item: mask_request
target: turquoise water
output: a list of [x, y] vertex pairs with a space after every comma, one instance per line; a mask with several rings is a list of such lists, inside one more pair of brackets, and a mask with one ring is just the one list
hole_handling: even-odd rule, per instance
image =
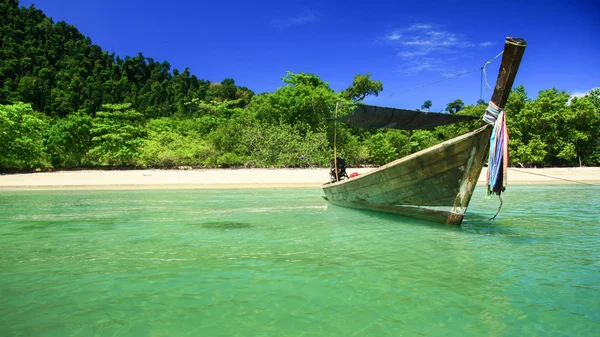
[[319, 188], [273, 189], [69, 191], [0, 191], [0, 336], [596, 336], [600, 329], [600, 188], [591, 186], [508, 186], [501, 213], [495, 221], [486, 221], [496, 211], [497, 199], [485, 200], [483, 189], [477, 189], [463, 227], [448, 227], [421, 221], [327, 205]]

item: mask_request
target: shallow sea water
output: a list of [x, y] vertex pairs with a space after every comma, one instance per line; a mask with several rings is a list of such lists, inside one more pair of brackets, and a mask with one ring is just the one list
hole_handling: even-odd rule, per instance
[[318, 188], [265, 189], [64, 191], [0, 191], [0, 336], [596, 336], [600, 331], [600, 188], [593, 186], [510, 186], [503, 196], [504, 207], [495, 221], [487, 221], [499, 205], [496, 198], [486, 199], [483, 188], [477, 188], [462, 227], [449, 227], [423, 221], [329, 205]]

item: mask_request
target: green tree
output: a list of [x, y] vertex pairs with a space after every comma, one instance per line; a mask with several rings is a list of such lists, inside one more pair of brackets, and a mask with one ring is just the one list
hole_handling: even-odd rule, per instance
[[573, 97], [568, 104], [568, 120], [566, 121], [572, 129], [568, 136], [574, 155], [575, 163], [571, 162], [575, 166], [578, 164], [589, 166], [600, 166], [600, 89], [594, 89], [582, 97]]
[[50, 128], [46, 140], [46, 146], [51, 157], [52, 163], [54, 167], [80, 167], [85, 161], [87, 154], [91, 147], [91, 140], [92, 118], [82, 110], [69, 115], [65, 118], [59, 118]]
[[441, 141], [430, 131], [428, 130], [415, 130], [410, 133], [410, 149], [411, 153], [417, 152], [437, 144]]
[[364, 75], [357, 74], [354, 78], [352, 84], [348, 88], [341, 92], [342, 97], [356, 101], [361, 101], [369, 95], [373, 95], [377, 96], [383, 90], [383, 86], [381, 81], [370, 80], [371, 73], [368, 73]]
[[249, 132], [253, 132], [253, 124], [258, 124], [248, 113], [236, 115], [230, 119], [223, 120], [208, 134], [207, 138], [216, 151], [214, 156], [207, 164], [212, 166], [221, 165], [229, 166], [232, 165], [242, 165], [247, 163], [246, 158], [251, 156], [251, 151], [243, 140], [245, 135]]
[[146, 167], [171, 168], [182, 166], [201, 167], [210, 165], [214, 159], [216, 151], [208, 141], [196, 138], [192, 135], [184, 136], [172, 130], [149, 134], [149, 138], [144, 141], [139, 150], [141, 164]]
[[[399, 152], [406, 146], [396, 144], [393, 140], [391, 129], [385, 131], [381, 131], [368, 138], [366, 142], [369, 153], [369, 160], [371, 164], [382, 165], [392, 161], [399, 157]], [[406, 136], [403, 142], [407, 141]]]
[[437, 135], [437, 139], [444, 140], [450, 139], [474, 130], [480, 126], [481, 122], [481, 118], [484, 116], [487, 106], [478, 104], [479, 105], [469, 105], [464, 107], [458, 114], [459, 115], [471, 116], [478, 117], [478, 120], [469, 121], [447, 125], [438, 127], [433, 130], [433, 134]]
[[457, 99], [453, 101], [449, 103], [448, 103], [445, 110], [451, 114], [454, 114], [458, 112], [464, 108], [464, 103], [461, 99]]
[[509, 95], [507, 102], [504, 108], [507, 114], [507, 122], [510, 128], [510, 120], [516, 116], [520, 115], [521, 111], [525, 105], [529, 100], [527, 93], [523, 85], [519, 85], [513, 89]]
[[[554, 88], [547, 90], [541, 91], [535, 100], [524, 100], [525, 93], [516, 91], [516, 99], [509, 98], [511, 110], [518, 111], [514, 116], [508, 118], [512, 144], [511, 153], [511, 163], [526, 166], [536, 165], [545, 166], [578, 166], [580, 161], [587, 163], [594, 163], [594, 139], [598, 134], [599, 123], [598, 106], [594, 101], [598, 94], [593, 92], [586, 98], [573, 98], [567, 93]], [[531, 154], [531, 158], [526, 157]]]
[[242, 145], [250, 154], [247, 158], [247, 165], [251, 166], [266, 167], [304, 167], [323, 166], [328, 162], [329, 154], [329, 142], [328, 144], [326, 133], [309, 131], [305, 134], [293, 126], [285, 124], [277, 125], [257, 124], [253, 126], [245, 129], [241, 136], [240, 141]]
[[138, 164], [138, 148], [142, 145], [145, 134], [143, 126], [143, 115], [132, 108], [129, 102], [124, 104], [106, 104], [101, 107], [106, 111], [101, 111], [97, 113], [97, 117], [93, 120], [91, 132], [92, 136], [92, 147], [90, 151], [91, 156], [97, 164], [101, 165], [118, 166], [129, 166]]
[[47, 164], [47, 156], [44, 150], [43, 137], [48, 127], [47, 121], [32, 109], [31, 105], [20, 102], [12, 105], [0, 105], [0, 169], [4, 170], [11, 169], [16, 169], [20, 170], [46, 166]]
[[235, 99], [239, 101], [239, 106], [243, 108], [244, 107], [248, 105], [251, 101], [252, 97], [254, 97], [254, 92], [246, 87], [238, 87], [236, 90]]
[[328, 84], [315, 75], [302, 73], [298, 74], [288, 72], [283, 81], [289, 85], [281, 87], [274, 93], [262, 94], [254, 97], [248, 108], [256, 117], [259, 121], [269, 124], [276, 125], [285, 124], [294, 126], [303, 134], [309, 131], [318, 132], [330, 126], [334, 123], [325, 123], [325, 119], [334, 116], [336, 103], [340, 103], [340, 115], [353, 108], [353, 102], [342, 98], [331, 89]]
[[[64, 117], [83, 108], [90, 116], [100, 109], [102, 104], [131, 103], [133, 108], [149, 117], [171, 116], [177, 113], [185, 113], [184, 103], [194, 98], [206, 99], [211, 82], [200, 80], [186, 69], [181, 72], [176, 69], [171, 70], [171, 65], [166, 61], [158, 62], [141, 54], [122, 58], [106, 52], [78, 31], [76, 27], [62, 21], [55, 23], [32, 5], [26, 9], [13, 0], [0, 2], [0, 70], [0, 104], [21, 101], [32, 104], [35, 111], [42, 111], [47, 115]], [[220, 101], [240, 99], [241, 106], [248, 104], [253, 94], [249, 89], [236, 86], [233, 79], [224, 79], [208, 99]]]
[[188, 102], [184, 103], [191, 106], [190, 114], [197, 116], [211, 116], [217, 119], [228, 119], [234, 116], [242, 113], [243, 109], [239, 107], [242, 103], [242, 99], [231, 100], [223, 101], [214, 101], [207, 102], [197, 98], [195, 98]]
[[219, 83], [211, 83], [211, 84], [207, 93], [207, 100], [212, 101], [222, 102], [228, 100], [236, 100], [236, 94], [238, 89], [235, 84], [235, 80], [228, 78]]
[[517, 164], [521, 166], [529, 167], [536, 166], [542, 166], [548, 153], [546, 149], [546, 145], [542, 140], [540, 135], [533, 135], [528, 139], [527, 143], [523, 143], [522, 139], [520, 138], [511, 139], [509, 147], [509, 159], [513, 165]]
[[431, 100], [427, 100], [422, 104], [421, 109], [427, 109], [427, 111], [430, 111], [430, 109], [432, 105], [432, 101]]

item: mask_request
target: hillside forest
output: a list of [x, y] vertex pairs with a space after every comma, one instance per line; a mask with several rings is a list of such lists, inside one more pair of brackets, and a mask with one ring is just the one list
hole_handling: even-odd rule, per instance
[[[282, 73], [282, 84], [276, 91], [258, 94], [228, 78], [216, 83], [200, 79], [188, 70], [173, 69], [168, 62], [159, 62], [142, 54], [121, 57], [103, 50], [71, 25], [62, 21], [56, 23], [34, 7], [20, 7], [17, 0], [1, 0], [0, 5], [0, 172], [35, 170], [97, 168], [142, 168], [287, 167], [327, 167], [333, 155], [334, 124], [325, 120], [334, 116], [337, 103], [339, 115], [346, 114], [365, 98], [380, 95], [384, 85], [367, 74], [357, 74], [348, 88], [337, 92], [314, 73]], [[600, 90], [596, 88], [581, 98], [555, 88], [540, 91], [535, 99], [529, 98], [525, 88], [521, 85], [514, 88], [505, 107], [510, 137], [509, 156], [511, 166], [530, 167], [600, 166]], [[351, 165], [380, 165], [451, 138], [475, 128], [479, 120], [427, 130], [412, 131], [359, 129], [339, 123], [335, 131], [337, 153]], [[459, 98], [447, 104], [446, 113], [483, 116], [488, 103], [481, 101], [474, 105], [466, 105]], [[407, 107], [428, 110], [432, 103], [429, 99], [420, 107]]]

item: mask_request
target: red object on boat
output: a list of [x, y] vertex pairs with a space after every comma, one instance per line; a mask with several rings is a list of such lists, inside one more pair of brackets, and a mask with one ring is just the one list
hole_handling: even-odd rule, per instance
[[351, 178], [356, 177], [359, 175], [357, 172], [352, 172], [354, 173], [351, 173], [349, 177]]

